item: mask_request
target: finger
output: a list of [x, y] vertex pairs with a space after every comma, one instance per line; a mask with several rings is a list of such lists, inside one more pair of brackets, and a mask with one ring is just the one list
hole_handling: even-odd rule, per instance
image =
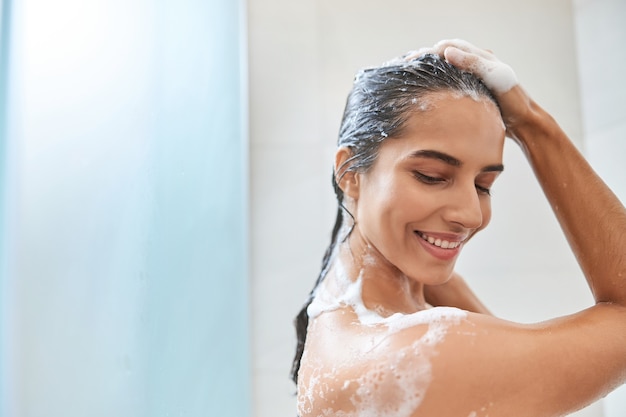
[[443, 40], [437, 43], [434, 48], [441, 57], [447, 47], [455, 47], [463, 51], [470, 53], [475, 54], [481, 57], [491, 59], [493, 58], [493, 52], [480, 48], [474, 45], [467, 41], [460, 39], [450, 39], [448, 40]]
[[510, 67], [495, 59], [486, 59], [475, 54], [467, 52], [453, 46], [449, 46], [444, 51], [444, 56], [447, 61], [453, 65], [461, 69], [472, 73], [481, 78], [490, 89], [496, 93], [503, 93], [509, 90], [517, 84], [517, 78], [514, 72]]
[[462, 70], [465, 70], [474, 73], [480, 77], [484, 74], [485, 67], [480, 57], [474, 54], [462, 50], [454, 46], [450, 46], [445, 49], [443, 55], [446, 61]]

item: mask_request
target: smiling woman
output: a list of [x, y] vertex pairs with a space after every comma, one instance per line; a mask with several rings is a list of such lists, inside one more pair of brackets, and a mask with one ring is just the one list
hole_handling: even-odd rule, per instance
[[[317, 283], [297, 319], [298, 345], [292, 375], [298, 387], [299, 416], [440, 416], [558, 416], [579, 409], [623, 382], [626, 375], [626, 339], [614, 335], [626, 334], [626, 295], [624, 282], [626, 211], [599, 179], [549, 115], [544, 112], [518, 87], [514, 72], [489, 53], [462, 41], [447, 41], [424, 53], [412, 53], [385, 65], [360, 72], [346, 105], [336, 153], [333, 182], [339, 205], [336, 223]], [[454, 271], [456, 259], [469, 239], [488, 225], [491, 217], [490, 188], [503, 169], [502, 160], [505, 133], [520, 143], [556, 213], [594, 293], [597, 305], [581, 313], [536, 325], [521, 325], [495, 319]], [[612, 211], [591, 225], [586, 220], [606, 211], [609, 206]], [[582, 201], [572, 197], [571, 191], [593, 197]]]
[[[489, 99], [477, 101], [468, 97], [454, 97], [447, 93], [428, 93], [431, 109], [411, 113], [402, 131], [382, 143], [375, 163], [365, 172], [349, 172], [342, 176], [341, 184], [346, 196], [346, 208], [355, 217], [357, 241], [367, 242], [381, 255], [380, 262], [391, 262], [402, 274], [424, 283], [437, 284], [445, 282], [452, 272], [453, 262], [467, 239], [488, 224], [491, 214], [488, 190], [498, 174], [493, 172], [494, 166], [501, 166], [504, 132], [497, 106]], [[350, 158], [350, 148], [342, 147], [337, 153], [337, 171]], [[416, 250], [416, 244], [424, 250]], [[452, 119], [456, 123], [445, 123]]]

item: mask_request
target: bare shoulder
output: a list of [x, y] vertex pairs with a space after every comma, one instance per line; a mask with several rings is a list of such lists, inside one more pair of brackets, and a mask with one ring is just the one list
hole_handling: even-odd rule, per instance
[[437, 308], [409, 315], [392, 316], [381, 323], [365, 325], [348, 309], [321, 316], [311, 323], [299, 381], [299, 404], [301, 416], [317, 415], [357, 416], [369, 413], [405, 416], [532, 416], [556, 416], [577, 409], [603, 395], [626, 378], [626, 310], [610, 305], [599, 305], [577, 314], [534, 325], [522, 325], [479, 314], [468, 313], [457, 309]]
[[[464, 415], [458, 412], [474, 412], [478, 415], [535, 416], [559, 416], [576, 410], [603, 396], [625, 380], [626, 354], [626, 309], [611, 305], [598, 305], [582, 312], [537, 324], [523, 325], [488, 316], [468, 313], [467, 318], [456, 326], [449, 329], [444, 340], [437, 346], [437, 353], [431, 360], [433, 372], [430, 386], [421, 408], [426, 416], [433, 409], [441, 410], [443, 405], [451, 410], [441, 415]], [[451, 403], [445, 400], [454, 394], [460, 401]]]

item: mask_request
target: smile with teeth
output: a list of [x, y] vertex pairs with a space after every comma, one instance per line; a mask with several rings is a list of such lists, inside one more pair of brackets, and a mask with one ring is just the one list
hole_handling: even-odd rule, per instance
[[443, 249], [456, 249], [461, 245], [462, 241], [449, 241], [438, 238], [434, 238], [416, 230], [416, 234], [431, 244], [435, 246], [439, 247]]

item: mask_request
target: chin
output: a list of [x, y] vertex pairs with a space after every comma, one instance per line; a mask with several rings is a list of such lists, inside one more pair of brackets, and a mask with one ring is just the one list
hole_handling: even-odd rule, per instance
[[417, 282], [421, 283], [425, 285], [441, 285], [447, 283], [452, 277], [454, 269], [454, 265], [449, 268], [428, 271], [425, 267], [421, 269], [420, 273], [416, 274], [405, 274], [413, 280]]

